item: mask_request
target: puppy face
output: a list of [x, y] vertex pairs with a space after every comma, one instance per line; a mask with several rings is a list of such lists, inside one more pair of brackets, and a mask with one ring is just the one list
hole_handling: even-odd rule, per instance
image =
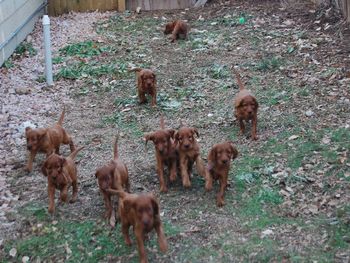
[[245, 119], [252, 119], [256, 113], [258, 108], [258, 103], [256, 99], [252, 96], [245, 96], [241, 101], [238, 107], [239, 112], [240, 116], [244, 118]]
[[139, 222], [143, 225], [143, 229], [147, 231], [149, 231], [153, 229], [155, 217], [159, 217], [159, 207], [158, 203], [153, 195], [148, 194], [146, 195], [140, 195], [135, 199], [130, 199], [132, 200], [125, 199], [124, 204], [127, 210], [128, 209], [133, 209], [138, 221]]
[[109, 167], [105, 166], [103, 166], [96, 171], [95, 176], [98, 180], [98, 183], [101, 190], [106, 190], [112, 187], [111, 186], [112, 181]]
[[31, 129], [30, 127], [26, 127], [25, 132], [26, 139], [27, 143], [27, 149], [30, 151], [35, 151], [39, 150], [40, 146], [41, 140], [45, 135], [46, 133], [46, 129]]
[[143, 70], [141, 77], [142, 83], [145, 88], [149, 89], [153, 88], [153, 87], [155, 83], [156, 77], [154, 73], [152, 71], [148, 70]]
[[170, 22], [172, 23], [167, 23], [165, 27], [164, 34], [168, 34], [172, 33], [172, 30], [173, 32], [175, 26], [175, 22]]
[[175, 130], [171, 129], [167, 129], [165, 130], [160, 130], [153, 133], [148, 134], [145, 136], [146, 142], [146, 144], [148, 140], [151, 140], [154, 144], [157, 151], [161, 154], [166, 154], [171, 144], [171, 139], [174, 139], [174, 136]]
[[230, 165], [230, 161], [234, 159], [238, 156], [238, 152], [231, 142], [226, 142], [224, 143], [215, 145], [211, 150], [209, 154], [209, 158], [208, 158], [212, 163], [216, 163], [220, 166], [228, 166]]
[[195, 135], [198, 137], [199, 137], [199, 135], [197, 130], [198, 129], [194, 128], [183, 127], [179, 129], [175, 136], [176, 141], [179, 143], [180, 150], [185, 151], [191, 150], [193, 147], [195, 140], [194, 134]]
[[44, 175], [52, 178], [53, 179], [57, 179], [62, 175], [63, 167], [66, 161], [65, 158], [54, 153], [47, 158], [42, 167], [42, 171]]

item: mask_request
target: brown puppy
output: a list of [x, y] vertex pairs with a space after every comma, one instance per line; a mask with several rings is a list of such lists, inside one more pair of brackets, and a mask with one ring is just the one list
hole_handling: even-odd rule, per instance
[[175, 135], [175, 139], [177, 144], [177, 149], [179, 156], [179, 163], [183, 186], [187, 188], [191, 186], [190, 178], [193, 164], [195, 162], [196, 164], [197, 172], [207, 180], [209, 175], [200, 156], [200, 148], [194, 136], [195, 135], [199, 136], [198, 132], [196, 128], [181, 127]]
[[74, 160], [78, 152], [85, 147], [80, 147], [74, 151], [66, 158], [57, 154], [53, 153], [46, 159], [42, 167], [42, 173], [48, 177], [48, 192], [49, 204], [48, 209], [49, 213], [53, 213], [55, 209], [54, 201], [55, 193], [55, 189], [58, 189], [60, 192], [60, 198], [62, 202], [67, 202], [68, 189], [72, 184], [72, 196], [70, 200], [70, 203], [76, 202], [78, 189], [77, 182], [77, 169]]
[[157, 94], [156, 81], [156, 76], [152, 71], [148, 69], [135, 68], [128, 71], [131, 72], [136, 72], [137, 76], [137, 84], [139, 101], [141, 104], [147, 102], [146, 96], [144, 95], [149, 94], [152, 98], [151, 104], [153, 108], [154, 107], [156, 106], [156, 98]]
[[125, 164], [119, 159], [118, 150], [118, 137], [117, 137], [114, 144], [114, 156], [113, 160], [101, 167], [96, 171], [95, 175], [98, 180], [99, 187], [104, 199], [106, 210], [104, 217], [110, 220], [111, 225], [114, 226], [115, 222], [111, 222], [111, 218], [113, 209], [110, 192], [106, 191], [109, 189], [113, 189], [117, 190], [124, 189], [128, 192], [130, 191], [129, 179], [128, 174], [128, 170]]
[[250, 91], [245, 88], [240, 78], [239, 74], [235, 71], [236, 76], [240, 91], [236, 96], [234, 100], [235, 115], [240, 124], [240, 132], [243, 136], [245, 130], [245, 126], [244, 121], [252, 121], [252, 131], [251, 136], [253, 140], [258, 140], [257, 133], [257, 117], [258, 103], [255, 97]]
[[164, 177], [164, 166], [167, 165], [169, 169], [170, 173], [170, 180], [171, 182], [175, 181], [177, 176], [176, 171], [176, 158], [177, 160], [176, 151], [176, 146], [174, 138], [175, 129], [165, 129], [164, 124], [164, 119], [161, 115], [161, 129], [152, 133], [145, 134], [146, 145], [150, 139], [154, 144], [156, 153], [157, 167], [157, 171], [159, 179], [160, 185], [160, 192], [166, 192], [168, 191]]
[[224, 199], [224, 193], [228, 183], [228, 175], [230, 167], [230, 163], [231, 159], [234, 160], [238, 155], [238, 150], [234, 147], [232, 142], [225, 142], [223, 143], [214, 145], [209, 152], [208, 159], [208, 168], [210, 176], [206, 183], [206, 189], [211, 190], [212, 188], [213, 180], [219, 180], [220, 185], [220, 189], [217, 195], [217, 206], [221, 207], [225, 204]]
[[164, 34], [172, 34], [171, 38], [171, 42], [175, 42], [178, 39], [186, 39], [187, 41], [187, 37], [189, 29], [188, 25], [183, 21], [181, 20], [176, 20], [173, 22], [167, 23], [165, 27]]
[[122, 232], [127, 245], [132, 245], [129, 234], [129, 229], [132, 225], [138, 246], [140, 261], [142, 263], [146, 263], [148, 262], [145, 250], [144, 243], [145, 235], [154, 229], [157, 231], [159, 247], [162, 252], [166, 252], [168, 247], [167, 242], [161, 222], [158, 202], [153, 194], [130, 194], [123, 191], [117, 191], [110, 189], [111, 193], [119, 195], [119, 202], [118, 209], [121, 222]]
[[33, 162], [35, 157], [38, 152], [42, 152], [46, 153], [47, 157], [53, 152], [59, 153], [60, 144], [69, 144], [71, 152], [73, 152], [75, 148], [73, 142], [71, 138], [63, 128], [62, 125], [65, 112], [65, 108], [60, 117], [58, 122], [51, 127], [45, 128], [31, 129], [30, 127], [26, 127], [25, 132], [26, 139], [27, 143], [27, 148], [30, 153], [29, 159], [26, 168], [28, 172], [32, 171]]

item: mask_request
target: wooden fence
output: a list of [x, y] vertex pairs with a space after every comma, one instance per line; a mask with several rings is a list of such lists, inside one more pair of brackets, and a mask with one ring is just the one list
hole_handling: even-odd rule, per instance
[[96, 10], [103, 11], [113, 10], [124, 11], [125, 9], [125, 0], [49, 0], [48, 11], [49, 15], [53, 16], [57, 16], [71, 11], [80, 12], [92, 11]]
[[[332, 0], [338, 9], [339, 8], [342, 12], [347, 21], [348, 22], [350, 23], [350, 0]], [[318, 5], [324, 2], [326, 0], [310, 0], [317, 5]]]

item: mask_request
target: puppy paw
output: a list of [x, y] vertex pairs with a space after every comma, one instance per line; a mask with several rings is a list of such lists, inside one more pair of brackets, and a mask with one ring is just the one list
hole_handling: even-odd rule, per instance
[[253, 135], [252, 140], [258, 140], [258, 136], [254, 136]]
[[191, 186], [191, 182], [189, 181], [185, 181], [184, 180], [183, 185], [185, 188], [190, 188]]
[[130, 238], [126, 238], [125, 241], [125, 243], [129, 246], [133, 245], [132, 244], [132, 240], [131, 242]]
[[49, 206], [48, 211], [51, 215], [54, 213], [55, 209], [54, 207], [50, 207]]
[[161, 252], [165, 253], [167, 251], [168, 247], [166, 240], [160, 240], [159, 243], [159, 247]]
[[224, 200], [222, 199], [217, 199], [217, 206], [219, 207], [223, 207], [225, 204]]
[[161, 186], [160, 191], [160, 192], [164, 193], [168, 192], [168, 190], [166, 186]]

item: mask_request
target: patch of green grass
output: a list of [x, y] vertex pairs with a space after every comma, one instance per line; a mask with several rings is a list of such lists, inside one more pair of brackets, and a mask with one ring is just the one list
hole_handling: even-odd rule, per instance
[[35, 55], [37, 54], [37, 50], [33, 47], [32, 43], [30, 43], [23, 41], [23, 42], [19, 44], [15, 50], [15, 53], [20, 56], [25, 55], [23, 54], [28, 54], [30, 57]]
[[1, 67], [8, 69], [14, 67], [14, 64], [11, 59], [7, 59], [3, 64]]
[[72, 44], [71, 44], [64, 47], [59, 50], [61, 55], [68, 56], [89, 57], [91, 57], [99, 55], [103, 52], [108, 50], [108, 48], [105, 48], [101, 47], [99, 43], [89, 40], [86, 41]]
[[59, 56], [58, 57], [54, 57], [52, 60], [52, 63], [55, 64], [59, 64], [63, 62], [64, 62], [64, 58]]
[[113, 125], [124, 132], [131, 135], [135, 138], [142, 138], [144, 133], [143, 132], [140, 128], [139, 124], [135, 116], [129, 116], [126, 114], [122, 112], [119, 112], [115, 113], [111, 116], [104, 117], [101, 121], [105, 124]]
[[278, 69], [278, 68], [284, 64], [285, 64], [285, 62], [282, 58], [274, 56], [270, 57], [267, 57], [260, 60], [256, 66], [256, 70], [263, 71], [270, 71]]
[[334, 142], [344, 144], [344, 143], [348, 145], [350, 144], [350, 130], [345, 128], [340, 128], [332, 132], [331, 138], [332, 142]]
[[216, 79], [222, 79], [230, 77], [232, 75], [230, 71], [226, 65], [223, 65], [217, 64], [216, 63], [208, 69], [208, 75], [213, 78]]

